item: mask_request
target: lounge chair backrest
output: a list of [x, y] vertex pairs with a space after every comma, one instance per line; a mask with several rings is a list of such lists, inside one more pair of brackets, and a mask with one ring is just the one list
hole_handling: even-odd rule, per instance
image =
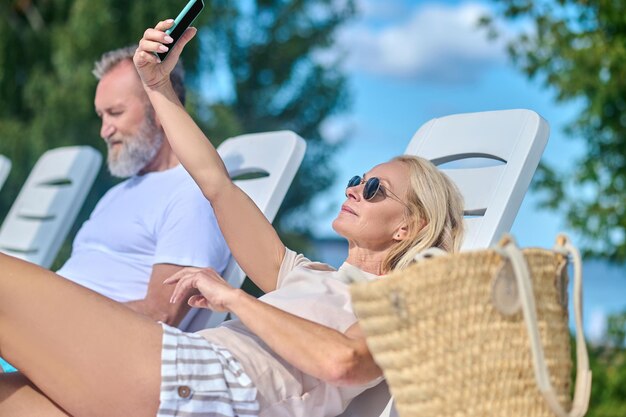
[[73, 146], [57, 148], [47, 151], [38, 159], [0, 228], [0, 251], [29, 261], [49, 269], [61, 245], [65, 239], [84, 201], [99, 170], [102, 158], [99, 152], [88, 146]]
[[[226, 140], [218, 147], [218, 151], [235, 183], [253, 200], [269, 221], [273, 221], [295, 175], [303, 159], [306, 147], [305, 141], [296, 134], [290, 131], [271, 132], [242, 135]], [[193, 309], [184, 319], [179, 326], [182, 330], [195, 331], [210, 327], [214, 327], [224, 320], [225, 314], [203, 310]], [[244, 273], [232, 257], [222, 276], [233, 286], [240, 287], [245, 277]]]
[[419, 129], [409, 144], [405, 153], [423, 157], [432, 161], [454, 180], [464, 196], [467, 230], [462, 249], [487, 248], [510, 229], [539, 162], [549, 136], [549, 127], [546, 121], [533, 111], [518, 109], [453, 115], [431, 120]]
[[[511, 227], [541, 157], [549, 136], [549, 127], [546, 121], [533, 111], [521, 109], [451, 115], [431, 120], [419, 128], [406, 149], [406, 154], [421, 156], [432, 161], [451, 177], [465, 198], [466, 234], [462, 250], [485, 248], [496, 242]], [[380, 385], [365, 392], [355, 399], [340, 417], [380, 417], [397, 416], [385, 384]]]
[[0, 190], [7, 178], [11, 168], [11, 161], [6, 157], [2, 155], [0, 155]]

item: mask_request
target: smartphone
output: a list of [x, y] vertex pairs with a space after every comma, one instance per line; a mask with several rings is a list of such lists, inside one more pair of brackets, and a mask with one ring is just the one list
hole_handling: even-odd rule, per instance
[[157, 53], [162, 62], [174, 46], [180, 37], [184, 32], [192, 23], [204, 7], [204, 3], [203, 0], [190, 0], [176, 18], [172, 27], [165, 32], [173, 38], [173, 42], [167, 45], [170, 49], [165, 52], [161, 52]]

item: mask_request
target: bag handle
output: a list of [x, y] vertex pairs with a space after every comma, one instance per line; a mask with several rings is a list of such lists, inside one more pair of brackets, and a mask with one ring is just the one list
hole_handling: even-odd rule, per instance
[[505, 235], [496, 249], [511, 262], [516, 280], [524, 318], [529, 335], [536, 382], [544, 398], [553, 412], [559, 417], [583, 417], [588, 409], [591, 385], [591, 374], [586, 346], [583, 333], [582, 320], [582, 268], [580, 254], [565, 235], [561, 234], [557, 237], [557, 241], [554, 250], [565, 255], [571, 255], [573, 259], [574, 271], [574, 304], [576, 331], [577, 356], [577, 372], [574, 397], [571, 411], [566, 412], [558, 401], [555, 391], [551, 384], [538, 329], [535, 303], [530, 276], [525, 258], [513, 239], [510, 235]]

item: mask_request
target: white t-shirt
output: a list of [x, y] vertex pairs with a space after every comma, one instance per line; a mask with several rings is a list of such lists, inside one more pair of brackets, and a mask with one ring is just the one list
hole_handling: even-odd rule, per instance
[[[254, 383], [258, 393], [257, 398], [261, 408], [259, 417], [313, 417], [336, 416], [345, 410], [351, 400], [364, 391], [382, 381], [381, 377], [361, 386], [335, 386], [304, 373], [287, 362], [275, 353], [239, 320], [230, 320], [215, 328], [197, 332], [211, 342], [226, 347], [241, 364]], [[276, 290], [268, 293], [258, 299], [282, 310], [332, 328], [343, 333], [357, 321], [352, 309], [348, 283], [345, 275], [342, 271], [347, 268], [355, 268], [347, 264], [342, 265], [338, 271], [328, 265], [311, 261], [303, 256], [287, 249], [279, 274]], [[361, 272], [369, 280], [378, 279], [376, 275]]]
[[88, 220], [83, 224], [74, 241], [71, 256], [57, 273], [71, 280], [117, 301], [122, 302], [145, 298], [153, 265], [165, 263], [183, 266], [210, 267], [220, 272], [226, 267], [230, 253], [218, 226], [211, 206], [182, 165], [171, 169], [133, 177], [115, 186], [102, 197]]

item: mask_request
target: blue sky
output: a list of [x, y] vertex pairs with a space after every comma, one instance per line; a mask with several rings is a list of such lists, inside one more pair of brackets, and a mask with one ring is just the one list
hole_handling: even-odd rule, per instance
[[[476, 28], [476, 20], [489, 11], [490, 3], [466, 2], [433, 2], [401, 0], [362, 0], [358, 2], [362, 17], [344, 29], [339, 37], [340, 48], [345, 54], [353, 103], [348, 113], [329, 120], [325, 127], [328, 138], [347, 136], [349, 142], [336, 156], [335, 161], [339, 172], [338, 181], [332, 189], [317, 200], [317, 212], [329, 212], [329, 216], [321, 216], [315, 228], [319, 236], [331, 235], [330, 222], [342, 200], [344, 183], [353, 175], [362, 173], [374, 165], [403, 152], [411, 137], [420, 126], [431, 118], [457, 113], [516, 108], [528, 108], [536, 111], [551, 123], [551, 135], [543, 159], [563, 169], [568, 169], [577, 155], [585, 149], [581, 141], [565, 137], [562, 132], [564, 124], [576, 115], [576, 105], [555, 104], [553, 92], [542, 87], [539, 81], [530, 81], [509, 63], [502, 42], [489, 41], [482, 30]], [[565, 227], [559, 215], [536, 211], [533, 196], [529, 195], [521, 208], [513, 231], [522, 245], [550, 245], [555, 234]], [[528, 227], [529, 223], [540, 224], [539, 233]], [[502, 23], [505, 35], [512, 32]]]
[[[581, 140], [564, 136], [563, 126], [577, 114], [576, 103], [559, 104], [554, 101], [554, 92], [546, 89], [537, 81], [529, 81], [508, 60], [501, 42], [488, 41], [483, 33], [475, 27], [476, 19], [490, 10], [493, 4], [473, 1], [455, 1], [439, 2], [399, 0], [360, 0], [358, 5], [362, 16], [344, 29], [339, 36], [339, 48], [346, 57], [345, 70], [348, 75], [353, 101], [349, 112], [331, 120], [324, 127], [329, 138], [348, 137], [348, 143], [334, 158], [339, 175], [336, 184], [316, 200], [315, 233], [320, 236], [335, 236], [330, 225], [343, 200], [343, 190], [348, 179], [402, 152], [419, 126], [432, 118], [457, 113], [516, 108], [528, 108], [536, 111], [550, 123], [551, 134], [543, 159], [562, 170], [568, 170], [585, 147]], [[623, 269], [586, 277], [586, 328], [592, 338], [601, 335], [605, 314], [626, 308], [626, 277], [621, 277]], [[566, 230], [562, 214], [537, 209], [537, 196], [529, 192], [522, 205], [511, 231], [522, 246], [551, 246], [557, 233]], [[500, 22], [505, 37], [520, 30], [523, 24], [513, 27], [505, 22]], [[581, 239], [570, 233], [575, 243]]]

